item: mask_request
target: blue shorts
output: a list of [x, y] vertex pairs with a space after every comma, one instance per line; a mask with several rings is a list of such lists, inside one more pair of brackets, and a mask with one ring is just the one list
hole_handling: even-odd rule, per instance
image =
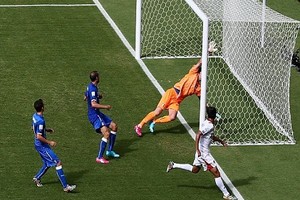
[[100, 113], [100, 114], [96, 116], [93, 120], [90, 120], [90, 121], [93, 126], [95, 130], [97, 130], [104, 126], [109, 127], [112, 121], [112, 119], [111, 118], [107, 116], [102, 113]]
[[50, 147], [42, 146], [35, 146], [36, 151], [38, 152], [41, 157], [43, 162], [45, 163], [47, 167], [51, 167], [56, 166], [59, 161], [60, 161], [58, 157]]

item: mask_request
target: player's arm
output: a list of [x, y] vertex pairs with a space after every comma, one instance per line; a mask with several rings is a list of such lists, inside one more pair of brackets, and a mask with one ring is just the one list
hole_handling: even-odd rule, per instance
[[222, 140], [218, 137], [216, 136], [214, 136], [212, 137], [213, 141], [216, 141], [220, 143], [225, 147], [227, 146], [227, 143], [223, 140]]
[[91, 104], [92, 107], [98, 109], [105, 109], [110, 110], [111, 108], [111, 106], [110, 105], [106, 105], [100, 104], [95, 101], [92, 101]]
[[198, 155], [199, 158], [201, 155], [201, 153], [199, 147], [199, 142], [202, 135], [201, 131], [199, 130], [197, 134], [196, 135], [195, 143], [196, 151]]
[[[211, 55], [218, 50], [216, 47], [216, 43], [213, 41], [212, 40], [209, 44], [208, 50], [208, 54]], [[200, 57], [199, 61], [192, 67], [196, 70], [199, 71], [200, 67], [201, 69], [202, 64], [202, 60]]]
[[36, 138], [42, 142], [48, 144], [53, 147], [56, 146], [56, 142], [55, 141], [47, 140], [47, 139], [43, 137], [41, 133], [37, 133]]

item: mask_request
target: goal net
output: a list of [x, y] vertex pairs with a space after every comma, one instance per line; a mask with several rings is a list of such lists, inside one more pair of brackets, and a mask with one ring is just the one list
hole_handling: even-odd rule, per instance
[[293, 133], [291, 119], [289, 97], [291, 60], [300, 25], [299, 21], [294, 20], [282, 15], [267, 7], [257, 0], [159, 0], [141, 0], [140, 26], [139, 47], [140, 58], [188, 58], [199, 57], [202, 53], [203, 22], [190, 6], [190, 1], [209, 18], [209, 29], [208, 34], [209, 40], [217, 43], [218, 51], [208, 59], [207, 89], [207, 99], [210, 104], [216, 106], [222, 118], [217, 125], [218, 135], [226, 139], [229, 144], [234, 145], [295, 144]]

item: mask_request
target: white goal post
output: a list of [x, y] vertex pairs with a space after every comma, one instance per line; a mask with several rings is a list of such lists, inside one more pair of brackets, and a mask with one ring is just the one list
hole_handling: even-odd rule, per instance
[[[261, 2], [256, 0], [137, 0], [136, 13], [136, 59], [171, 58], [195, 58], [201, 56], [203, 60], [201, 82], [200, 122], [204, 120], [206, 99], [213, 105], [217, 107], [222, 117], [221, 121], [217, 124], [218, 134], [225, 139], [232, 145], [257, 145], [280, 144], [295, 144], [291, 121], [289, 92], [290, 86], [290, 69], [292, 55], [298, 33], [300, 22], [287, 17], [265, 6], [265, 1]], [[208, 42], [213, 40], [217, 43], [218, 51], [216, 55], [207, 57]]]

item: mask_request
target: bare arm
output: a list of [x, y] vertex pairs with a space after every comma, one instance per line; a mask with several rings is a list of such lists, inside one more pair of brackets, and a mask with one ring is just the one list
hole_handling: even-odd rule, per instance
[[202, 64], [202, 60], [200, 57], [199, 61], [192, 67], [196, 69], [196, 71], [199, 71], [200, 67], [201, 69]]
[[53, 147], [56, 146], [56, 142], [54, 141], [48, 140], [41, 135], [42, 134], [37, 134], [36, 137], [37, 139], [44, 143], [48, 144]]
[[213, 136], [212, 140], [213, 138], [213, 141], [217, 141], [221, 143], [224, 147], [227, 147], [227, 143], [223, 140], [222, 140], [218, 137], [217, 136]]
[[195, 143], [196, 147], [195, 145], [196, 149], [196, 151], [198, 155], [199, 158], [201, 155], [201, 153], [199, 147], [199, 142], [202, 135], [201, 131], [199, 130], [196, 136]]
[[98, 109], [105, 109], [110, 110], [111, 108], [111, 106], [110, 105], [106, 105], [100, 104], [95, 101], [92, 101], [91, 104], [92, 107]]

